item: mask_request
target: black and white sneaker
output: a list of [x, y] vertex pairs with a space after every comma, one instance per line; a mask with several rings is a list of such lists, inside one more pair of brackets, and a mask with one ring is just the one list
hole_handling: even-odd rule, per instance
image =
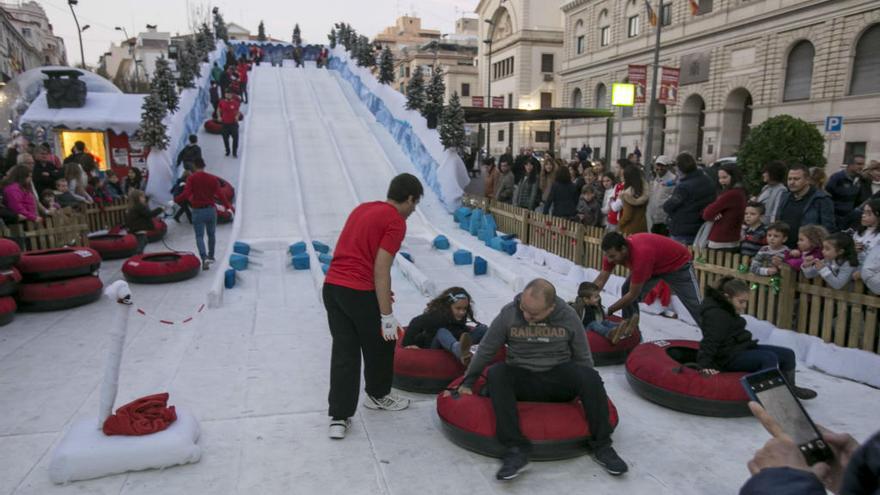
[[610, 474], [616, 476], [622, 475], [628, 471], [628, 466], [618, 455], [614, 449], [609, 444], [608, 446], [602, 447], [593, 452], [593, 458], [595, 462], [601, 466]]
[[351, 418], [341, 420], [331, 420], [329, 427], [329, 438], [334, 439], [344, 439], [348, 430], [351, 428]]
[[377, 398], [367, 394], [363, 404], [366, 408], [375, 410], [398, 411], [403, 410], [408, 408], [410, 404], [410, 400], [406, 398], [400, 397], [393, 393], [389, 393], [385, 397]]
[[521, 448], [511, 448], [502, 458], [502, 465], [496, 474], [496, 479], [500, 481], [508, 481], [514, 479], [522, 473], [529, 464], [528, 455]]

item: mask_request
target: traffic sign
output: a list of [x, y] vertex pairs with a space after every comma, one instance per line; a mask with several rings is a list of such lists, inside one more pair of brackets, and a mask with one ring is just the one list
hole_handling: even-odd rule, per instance
[[839, 133], [842, 131], [843, 121], [843, 116], [827, 116], [825, 120], [825, 133]]

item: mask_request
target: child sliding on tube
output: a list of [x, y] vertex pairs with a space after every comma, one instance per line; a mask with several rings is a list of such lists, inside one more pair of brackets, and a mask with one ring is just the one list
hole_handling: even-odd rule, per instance
[[601, 301], [600, 289], [596, 284], [589, 282], [582, 282], [578, 288], [578, 299], [571, 304], [580, 318], [585, 329], [596, 332], [609, 340], [615, 345], [621, 340], [630, 336], [635, 327], [629, 320], [621, 323], [613, 322], [606, 319], [605, 311]]
[[[472, 299], [467, 291], [459, 287], [451, 287], [429, 302], [423, 314], [412, 319], [406, 331], [402, 345], [409, 348], [443, 349], [451, 353], [467, 367], [472, 357], [471, 345], [478, 344], [489, 327], [474, 320]], [[477, 326], [469, 331], [467, 326], [469, 320]]]

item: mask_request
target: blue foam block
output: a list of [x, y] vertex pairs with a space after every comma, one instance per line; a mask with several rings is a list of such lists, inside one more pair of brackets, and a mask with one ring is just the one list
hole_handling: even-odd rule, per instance
[[459, 224], [460, 228], [464, 230], [469, 231], [470, 229], [470, 217], [467, 217], [462, 220]]
[[404, 258], [408, 260], [410, 263], [414, 263], [414, 261], [412, 256], [410, 253], [401, 251], [399, 254]]
[[230, 289], [235, 286], [236, 278], [235, 280], [236, 270], [231, 268], [225, 271], [224, 276], [224, 284], [225, 288]]
[[478, 233], [478, 239], [486, 243], [487, 247], [489, 245], [489, 241], [495, 236], [495, 230], [493, 229], [481, 228]]
[[329, 270], [330, 266], [329, 264], [323, 263], [322, 262], [321, 268], [323, 273], [326, 275]]
[[442, 250], [449, 249], [450, 245], [449, 241], [447, 237], [443, 235], [438, 235], [433, 241], [433, 245], [435, 249]]
[[319, 241], [313, 240], [312, 243], [313, 247], [317, 252], [322, 253], [329, 253], [330, 249], [329, 246]]
[[463, 249], [453, 252], [453, 260], [455, 265], [470, 265], [473, 261], [471, 252]]
[[247, 255], [250, 253], [251, 248], [248, 244], [243, 242], [238, 241], [234, 243], [233, 252], [238, 254]]
[[289, 245], [289, 253], [293, 256], [300, 254], [306, 253], [307, 249], [306, 243], [302, 241]]
[[304, 253], [300, 253], [292, 256], [293, 265], [294, 269], [299, 270], [308, 270], [310, 267], [310, 258], [308, 254]]
[[517, 242], [511, 239], [503, 239], [501, 243], [501, 250], [506, 253], [510, 255], [514, 255], [517, 250]]
[[319, 262], [323, 264], [327, 264], [329, 265], [333, 258], [332, 255], [325, 253], [321, 253], [318, 257]]
[[483, 257], [477, 256], [474, 261], [473, 267], [474, 275], [485, 275], [488, 270], [488, 266], [487, 262]]
[[503, 241], [501, 237], [495, 236], [490, 239], [488, 246], [492, 248], [493, 249], [500, 251], [502, 250]]
[[481, 228], [495, 230], [497, 229], [497, 225], [492, 214], [487, 213], [483, 216]]
[[471, 209], [467, 207], [460, 207], [455, 211], [453, 215], [456, 222], [461, 222], [465, 218], [471, 215]]
[[229, 263], [232, 268], [236, 270], [243, 270], [247, 269], [248, 265], [248, 257], [240, 254], [232, 254], [230, 256]]
[[474, 210], [470, 218], [469, 232], [473, 235], [477, 235], [479, 230], [482, 226], [483, 211], [478, 209]]
[[511, 240], [515, 238], [516, 238], [516, 234], [507, 234], [500, 236], [505, 240]]

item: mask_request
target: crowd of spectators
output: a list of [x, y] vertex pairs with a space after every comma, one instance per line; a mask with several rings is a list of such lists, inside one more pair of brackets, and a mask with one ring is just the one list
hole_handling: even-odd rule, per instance
[[608, 171], [602, 161], [590, 161], [584, 153], [578, 153], [578, 159], [568, 162], [548, 156], [540, 157], [524, 147], [515, 158], [510, 152], [500, 155], [497, 166], [492, 158], [486, 161], [485, 195], [497, 201], [629, 235], [644, 232], [666, 235], [683, 244], [752, 256], [750, 272], [763, 276], [779, 276], [784, 264], [808, 278], [821, 277], [831, 288], [844, 289], [860, 278], [873, 293], [880, 293], [880, 161], [867, 163], [864, 156], [856, 155], [840, 170], [827, 177], [823, 169], [778, 161], [767, 162], [762, 171], [763, 187], [751, 195], [744, 185], [742, 171], [736, 163], [724, 163], [704, 168], [687, 152], [674, 157], [658, 156], [651, 170], [645, 170], [635, 154], [611, 164]]

